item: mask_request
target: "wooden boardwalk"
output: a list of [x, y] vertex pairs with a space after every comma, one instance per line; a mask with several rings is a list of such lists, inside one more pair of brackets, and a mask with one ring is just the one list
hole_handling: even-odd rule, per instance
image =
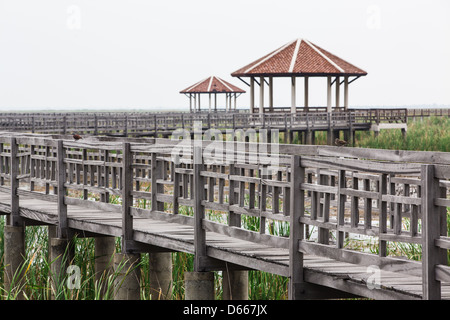
[[141, 112], [116, 112], [104, 113], [100, 112], [46, 113], [2, 113], [0, 119], [0, 131], [64, 134], [75, 132], [82, 134], [140, 137], [169, 137], [176, 130], [186, 130], [193, 133], [195, 124], [200, 122], [200, 126], [203, 131], [211, 129], [217, 130], [224, 133], [228, 130], [248, 129], [263, 130], [276, 130], [290, 134], [294, 132], [310, 133], [317, 131], [325, 131], [329, 132], [343, 130], [349, 132], [350, 137], [357, 130], [378, 130], [389, 123], [390, 127], [406, 130], [406, 126], [408, 114], [407, 109], [352, 109], [347, 111], [339, 110], [329, 113], [319, 108], [311, 108], [308, 112], [299, 111], [295, 114], [276, 112], [264, 114], [236, 112], [194, 113], [169, 112], [163, 113]]
[[[353, 295], [377, 299], [420, 299], [435, 298], [450, 299], [450, 268], [447, 264], [447, 253], [450, 243], [446, 228], [446, 207], [450, 206], [450, 153], [384, 151], [331, 147], [280, 145], [275, 156], [275, 146], [262, 158], [261, 148], [267, 146], [238, 143], [220, 143], [233, 161], [224, 161], [215, 153], [220, 145], [210, 141], [195, 141], [181, 148], [179, 142], [162, 139], [147, 139], [140, 142], [114, 139], [103, 141], [91, 138], [79, 143], [42, 135], [3, 134], [0, 139], [0, 212], [7, 214], [11, 225], [57, 225], [60, 234], [69, 237], [76, 233], [83, 236], [109, 235], [122, 238], [122, 250], [131, 252], [178, 251], [195, 254], [195, 271], [222, 270], [225, 263], [237, 269], [254, 269], [289, 277], [291, 298], [322, 298]], [[423, 262], [396, 256], [390, 246], [391, 242], [423, 246]], [[377, 254], [352, 250], [345, 242], [354, 235], [367, 237], [376, 243]], [[259, 230], [249, 231], [242, 222], [242, 216], [258, 218]], [[277, 226], [284, 226], [289, 232], [274, 232]], [[298, 283], [305, 289], [304, 293], [295, 293]], [[313, 228], [317, 229], [317, 235], [309, 237]], [[112, 199], [120, 199], [119, 206]]]

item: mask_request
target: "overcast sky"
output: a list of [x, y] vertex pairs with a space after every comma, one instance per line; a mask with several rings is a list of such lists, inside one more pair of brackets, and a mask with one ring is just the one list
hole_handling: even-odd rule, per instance
[[[188, 109], [188, 99], [179, 91], [211, 75], [216, 75], [246, 90], [247, 86], [237, 78], [230, 77], [232, 72], [296, 38], [304, 38], [368, 72], [368, 76], [359, 79], [350, 85], [350, 106], [395, 106], [431, 104], [450, 105], [450, 1], [446, 0], [339, 0], [302, 1], [298, 0], [226, 0], [160, 0], [0, 0], [0, 110], [83, 109], [114, 109], [118, 108], [167, 109]], [[326, 86], [322, 78], [310, 82], [312, 105], [326, 105]], [[276, 79], [275, 84], [275, 105], [290, 106], [289, 82]], [[238, 107], [249, 106], [249, 94], [244, 94], [238, 100]], [[301, 84], [297, 97], [302, 97]]]

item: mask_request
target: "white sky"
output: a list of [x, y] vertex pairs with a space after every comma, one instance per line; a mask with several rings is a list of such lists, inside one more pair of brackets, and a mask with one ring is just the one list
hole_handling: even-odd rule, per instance
[[[231, 78], [230, 73], [296, 38], [305, 38], [368, 72], [368, 76], [358, 80], [350, 85], [350, 106], [450, 105], [450, 1], [446, 0], [338, 0], [275, 0], [188, 0], [0, 0], [0, 109], [4, 110], [141, 108], [146, 109], [188, 108], [188, 99], [179, 91], [211, 75], [216, 75], [246, 90], [247, 86], [236, 78]], [[323, 79], [316, 79], [310, 83], [312, 105], [326, 105], [326, 87]], [[276, 79], [275, 84], [275, 105], [290, 106], [290, 90], [288, 82]], [[249, 95], [245, 94], [238, 99], [238, 107], [249, 106]], [[299, 81], [298, 102], [302, 101], [302, 82]]]

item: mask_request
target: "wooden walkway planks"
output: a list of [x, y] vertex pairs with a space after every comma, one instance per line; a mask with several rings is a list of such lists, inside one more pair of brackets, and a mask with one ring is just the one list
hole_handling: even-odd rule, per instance
[[[420, 299], [422, 294], [422, 278], [393, 272], [381, 271], [377, 280], [381, 280], [379, 289], [372, 289], [366, 288], [372, 274], [367, 267], [332, 260], [327, 258], [310, 255], [304, 255], [305, 280], [313, 283], [330, 286], [340, 290], [345, 290], [351, 293], [363, 295], [370, 298]], [[225, 235], [206, 232], [207, 254], [213, 257], [231, 263], [236, 263], [235, 256], [239, 256], [239, 262], [249, 268], [256, 269], [286, 276], [288, 275], [289, 251], [229, 237]], [[134, 225], [135, 240], [177, 251], [193, 253], [194, 232], [193, 227], [145, 218], [136, 218]], [[70, 228], [88, 232], [102, 230], [104, 235], [121, 236], [121, 217], [120, 213], [115, 213], [68, 205], [68, 224]], [[56, 214], [56, 203], [29, 198], [22, 196], [20, 200], [20, 208], [29, 213], [34, 212], [25, 216], [45, 222], [57, 223]], [[6, 214], [10, 199], [8, 194], [0, 192], [0, 207]], [[442, 299], [450, 299], [450, 285], [442, 285]], [[53, 215], [55, 219], [50, 219]]]

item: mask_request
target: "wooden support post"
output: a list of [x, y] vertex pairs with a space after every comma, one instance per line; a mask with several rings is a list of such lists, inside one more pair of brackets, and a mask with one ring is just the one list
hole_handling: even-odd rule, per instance
[[[382, 200], [383, 195], [387, 194], [388, 185], [387, 178], [387, 174], [381, 174], [379, 180], [379, 196], [378, 200], [379, 212], [379, 231], [381, 235], [387, 233], [387, 202]], [[379, 256], [384, 258], [387, 254], [387, 241], [379, 240]]]
[[19, 174], [18, 144], [17, 143], [16, 138], [12, 137], [10, 140], [10, 189], [11, 202], [10, 203], [11, 213], [7, 220], [9, 226], [23, 227], [23, 220], [20, 216], [19, 209], [19, 194], [18, 196], [19, 181], [17, 178]]
[[64, 198], [66, 194], [65, 182], [66, 180], [66, 165], [64, 162], [65, 156], [65, 152], [62, 140], [57, 140], [57, 172], [58, 176], [57, 180], [57, 184], [58, 218], [58, 223], [57, 234], [58, 238], [63, 239], [68, 239], [69, 237], [68, 233], [67, 212], [67, 206], [65, 203]]
[[295, 300], [299, 299], [305, 294], [304, 289], [303, 266], [303, 254], [299, 250], [299, 243], [304, 237], [303, 225], [298, 221], [304, 214], [304, 192], [301, 188], [301, 184], [304, 182], [305, 174], [305, 169], [301, 165], [299, 156], [292, 156], [291, 161], [290, 212], [290, 227], [289, 250], [289, 273], [290, 277], [289, 282], [289, 300]]
[[157, 181], [163, 177], [163, 163], [160, 163], [157, 159], [157, 154], [152, 152], [151, 159], [151, 211], [164, 211], [164, 203], [157, 200], [157, 194], [164, 194], [164, 185], [160, 185]]
[[131, 242], [133, 241], [133, 218], [131, 214], [131, 208], [133, 205], [133, 198], [132, 194], [133, 184], [133, 170], [131, 166], [132, 162], [132, 156], [130, 148], [130, 143], [124, 142], [122, 150], [123, 163], [122, 172], [122, 250], [124, 253], [128, 253], [131, 246]]
[[435, 178], [435, 165], [422, 165], [421, 171], [422, 185], [422, 236], [423, 240], [422, 249], [422, 267], [423, 295], [423, 299], [428, 300], [441, 300], [441, 285], [440, 281], [436, 280], [435, 266], [440, 264], [447, 265], [447, 250], [439, 248], [435, 244], [435, 240], [442, 235], [447, 236], [447, 230], [441, 230], [441, 224], [445, 224], [446, 229], [446, 207], [437, 207], [435, 204], [435, 199], [440, 197], [441, 193], [439, 183], [439, 179]]
[[203, 162], [202, 147], [200, 146], [194, 146], [194, 170], [193, 174], [194, 184], [194, 246], [195, 253], [194, 260], [194, 271], [198, 272], [205, 271], [204, 261], [206, 258], [206, 234], [203, 226], [203, 222], [205, 211], [202, 202], [204, 198], [204, 185], [204, 178], [200, 175], [204, 168]]

